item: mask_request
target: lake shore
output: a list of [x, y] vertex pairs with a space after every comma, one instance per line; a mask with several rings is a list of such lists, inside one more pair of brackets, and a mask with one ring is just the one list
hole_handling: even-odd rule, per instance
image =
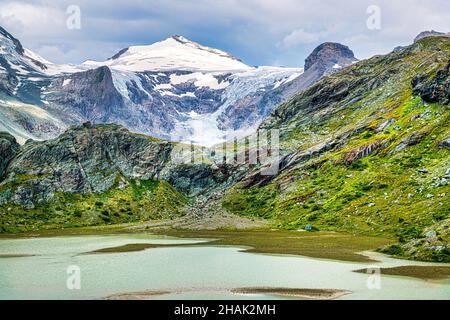
[[[380, 268], [380, 274], [384, 275], [403, 276], [416, 278], [424, 280], [439, 280], [450, 279], [450, 266], [423, 266], [409, 265], [407, 266], [400, 266], [388, 268]], [[361, 273], [368, 273], [368, 269], [361, 269], [357, 270], [354, 270], [354, 272]]]
[[348, 294], [352, 291], [335, 289], [322, 289], [300, 288], [285, 288], [255, 287], [253, 288], [243, 288], [223, 289], [219, 288], [199, 289], [181, 289], [159, 290], [153, 290], [138, 292], [122, 293], [111, 295], [105, 298], [105, 300], [150, 300], [160, 296], [190, 293], [200, 293], [204, 292], [213, 293], [223, 293], [243, 295], [252, 295], [259, 294], [257, 295], [277, 296], [296, 299], [332, 300], [336, 299]]
[[[314, 232], [259, 229], [251, 230], [184, 230], [165, 228], [155, 228], [150, 230], [140, 229], [130, 229], [130, 225], [117, 225], [112, 226], [51, 230], [46, 230], [16, 234], [1, 235], [0, 239], [71, 236], [121, 234], [143, 234], [147, 233], [184, 239], [200, 239], [205, 241], [196, 245], [233, 246], [243, 247], [245, 252], [256, 253], [291, 255], [305, 256], [309, 257], [354, 262], [375, 262], [376, 260], [366, 256], [360, 252], [376, 249], [394, 242], [390, 239], [380, 237], [360, 236], [337, 232]], [[138, 246], [119, 248], [105, 248], [102, 253], [124, 252], [130, 250], [140, 250], [156, 248], [161, 245], [153, 245], [147, 248]], [[182, 246], [177, 243], [177, 247]]]

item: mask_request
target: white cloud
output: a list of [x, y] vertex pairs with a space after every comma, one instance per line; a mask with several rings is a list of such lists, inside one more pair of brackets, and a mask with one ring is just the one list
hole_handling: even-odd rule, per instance
[[[113, 2], [105, 0], [62, 0], [58, 1], [42, 0], [0, 0], [0, 24], [22, 41], [25, 46], [44, 55], [50, 60], [79, 63], [89, 58], [104, 59], [112, 55], [119, 49], [130, 45], [152, 43], [174, 34], [180, 34], [197, 41], [229, 51], [249, 64], [271, 64], [274, 60], [279, 64], [291, 66], [301, 66], [306, 56], [319, 44], [326, 41], [341, 42], [351, 47], [360, 58], [387, 52], [396, 46], [408, 44], [423, 29], [433, 29], [450, 32], [450, 0], [409, 0], [408, 5], [402, 0], [376, 0], [382, 11], [382, 30], [368, 30], [366, 24], [367, 16], [366, 9], [374, 0], [350, 0], [343, 2], [332, 0], [167, 0], [117, 0]], [[80, 5], [82, 15], [82, 29], [75, 31], [66, 29], [66, 7], [72, 4]]]
[[61, 34], [66, 19], [64, 13], [59, 8], [46, 5], [16, 2], [15, 1], [0, 3], [0, 20], [4, 26], [12, 32], [15, 32], [23, 34], [33, 34], [38, 35], [51, 30], [51, 34]]
[[292, 32], [283, 38], [282, 42], [283, 46], [288, 48], [291, 47], [301, 44], [308, 44], [316, 42], [318, 42], [320, 38], [320, 33], [313, 33], [307, 32], [302, 29], [298, 29], [293, 31]]

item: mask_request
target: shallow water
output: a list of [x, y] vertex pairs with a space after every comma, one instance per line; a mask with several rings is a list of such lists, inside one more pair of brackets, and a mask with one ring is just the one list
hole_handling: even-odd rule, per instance
[[[405, 277], [382, 275], [379, 289], [369, 289], [367, 285], [369, 275], [352, 272], [352, 270], [366, 268], [372, 265], [386, 267], [404, 265], [419, 265], [423, 263], [393, 259], [378, 255], [382, 262], [371, 264], [346, 262], [291, 256], [242, 253], [238, 247], [216, 247], [208, 244], [204, 246], [159, 248], [136, 252], [104, 254], [81, 254], [95, 250], [135, 243], [149, 243], [168, 244], [201, 242], [201, 240], [190, 240], [150, 235], [130, 235], [87, 236], [19, 239], [0, 240], [0, 254], [35, 254], [30, 257], [0, 258], [0, 299], [100, 299], [114, 294], [152, 290], [178, 290], [184, 293], [153, 297], [157, 299], [279, 299], [282, 297], [264, 295], [238, 295], [230, 293], [229, 289], [245, 287], [275, 287], [341, 289], [352, 291], [349, 295], [344, 296], [339, 299], [450, 299], [450, 280], [428, 281]], [[67, 269], [71, 265], [79, 266], [81, 273], [81, 290], [69, 290], [66, 283], [68, 278]]]

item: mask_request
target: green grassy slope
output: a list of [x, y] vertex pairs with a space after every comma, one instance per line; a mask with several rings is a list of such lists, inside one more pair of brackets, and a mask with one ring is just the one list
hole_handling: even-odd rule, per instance
[[72, 193], [59, 193], [50, 201], [39, 204], [29, 209], [19, 205], [7, 204], [0, 206], [0, 232], [19, 232], [43, 229], [66, 228], [136, 222], [143, 221], [165, 219], [172, 219], [183, 215], [183, 208], [187, 203], [187, 199], [165, 181], [141, 180], [128, 180], [122, 178], [110, 189], [103, 193], [76, 194]]

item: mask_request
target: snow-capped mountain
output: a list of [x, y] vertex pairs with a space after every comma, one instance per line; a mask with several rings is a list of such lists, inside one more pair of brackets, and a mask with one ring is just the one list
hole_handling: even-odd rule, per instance
[[88, 121], [95, 123], [116, 123], [124, 125], [132, 131], [176, 141], [191, 142], [207, 146], [221, 142], [232, 136], [241, 136], [254, 131], [261, 122], [279, 104], [285, 101], [298, 91], [293, 84], [299, 83], [305, 88], [329, 71], [322, 69], [304, 79], [303, 68], [250, 67], [226, 52], [201, 45], [180, 36], [175, 36], [151, 45], [127, 47], [109, 59], [101, 62], [87, 61], [80, 65], [57, 65], [22, 47], [19, 41], [1, 28], [0, 39], [0, 130], [8, 131], [19, 137], [22, 142], [27, 138], [44, 139], [57, 135], [68, 126]]
[[94, 61], [87, 61], [82, 65], [90, 68], [102, 66], [107, 66], [117, 70], [137, 72], [152, 71], [186, 70], [191, 71], [224, 72], [230, 72], [241, 71], [251, 69], [246, 65], [236, 58], [223, 51], [200, 45], [181, 36], [173, 36], [165, 40], [150, 45], [142, 46], [133, 46], [122, 50], [111, 58], [105, 61], [100, 62]]
[[63, 65], [54, 64], [30, 50], [23, 47], [19, 40], [14, 37], [3, 28], [0, 26], [0, 59], [1, 63], [0, 70], [4, 72], [10, 69], [16, 74], [26, 76], [30, 76], [30, 74], [39, 75], [45, 74], [46, 75], [53, 75], [65, 73], [72, 73], [82, 71], [84, 68], [69, 64]]
[[36, 58], [39, 57], [23, 47], [20, 42], [4, 29], [0, 27], [0, 131], [6, 131], [14, 135], [18, 141], [23, 143], [28, 139], [33, 139], [40, 140], [50, 138], [61, 133], [67, 127], [63, 122], [40, 106], [42, 102], [39, 97], [39, 93], [42, 87], [50, 83], [47, 73], [47, 66]]

